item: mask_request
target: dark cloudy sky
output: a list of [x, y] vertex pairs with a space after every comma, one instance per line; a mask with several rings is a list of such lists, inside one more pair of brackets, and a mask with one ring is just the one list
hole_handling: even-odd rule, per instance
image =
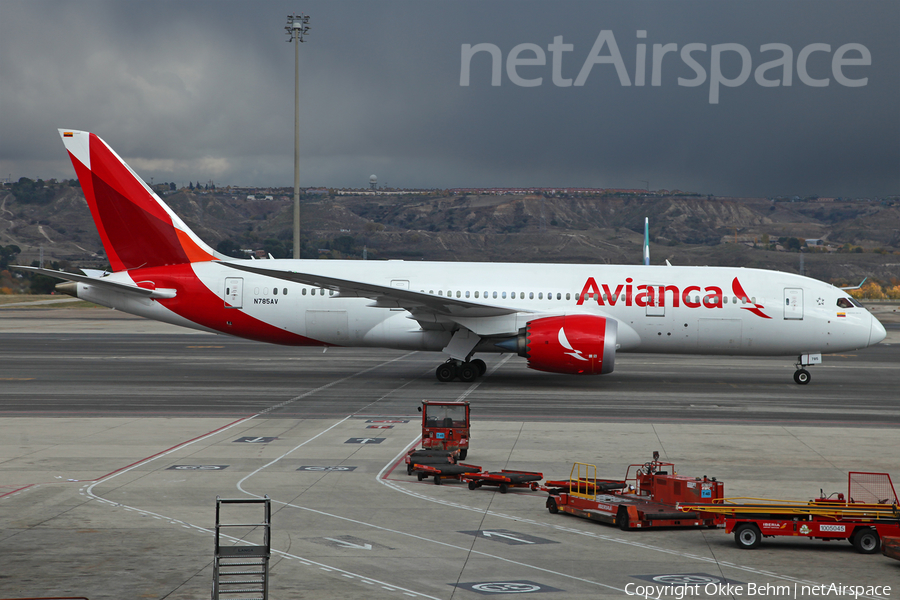
[[[884, 196], [900, 194], [900, 2], [888, 1], [789, 1], [767, 2], [592, 0], [587, 2], [467, 1], [101, 1], [0, 0], [0, 177], [69, 178], [74, 175], [56, 130], [60, 126], [98, 133], [147, 180], [242, 185], [292, 186], [294, 53], [283, 30], [289, 12], [309, 13], [312, 30], [301, 50], [301, 178], [303, 186], [364, 187], [370, 174], [395, 187], [536, 186], [644, 187], [687, 190], [720, 195]], [[500, 86], [492, 84], [492, 55], [486, 50], [472, 56], [469, 86], [461, 85], [462, 45], [491, 44], [501, 53]], [[624, 86], [608, 43], [593, 50], [602, 30], [612, 33], [628, 84]], [[758, 67], [788, 54], [791, 66], [772, 66], [759, 76], [777, 86], [759, 84]], [[675, 48], [661, 57], [657, 85], [652, 85], [654, 46]], [[644, 84], [639, 86], [638, 57], [646, 49]], [[566, 51], [549, 48], [560, 35]]]

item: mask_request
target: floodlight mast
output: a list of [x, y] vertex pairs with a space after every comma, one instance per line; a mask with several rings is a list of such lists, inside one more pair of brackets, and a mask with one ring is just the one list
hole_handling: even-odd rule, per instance
[[295, 121], [294, 144], [294, 200], [293, 231], [293, 258], [300, 259], [300, 214], [299, 191], [299, 148], [300, 126], [299, 91], [299, 43], [305, 42], [304, 37], [311, 30], [308, 25], [310, 16], [300, 13], [296, 14], [291, 13], [287, 18], [286, 32], [288, 36], [288, 42], [293, 42], [295, 47]]

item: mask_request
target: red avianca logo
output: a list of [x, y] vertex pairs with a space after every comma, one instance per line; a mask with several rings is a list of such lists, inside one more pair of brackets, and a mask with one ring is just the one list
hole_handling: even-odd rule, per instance
[[[672, 307], [684, 306], [688, 308], [696, 308], [703, 307], [712, 309], [724, 307], [724, 294], [722, 289], [716, 286], [707, 286], [703, 288], [695, 285], [687, 286], [682, 290], [676, 285], [633, 285], [633, 278], [627, 278], [624, 284], [619, 284], [613, 291], [608, 284], [598, 285], [593, 277], [588, 277], [576, 305], [583, 305], [585, 301], [595, 299], [599, 306], [614, 306], [621, 302], [627, 307], [666, 306], [668, 296]], [[746, 293], [736, 276], [732, 283], [732, 292], [743, 303], [750, 303], [750, 298]], [[751, 306], [739, 307], [765, 319], [771, 318], [760, 310], [765, 306], [754, 302]]]

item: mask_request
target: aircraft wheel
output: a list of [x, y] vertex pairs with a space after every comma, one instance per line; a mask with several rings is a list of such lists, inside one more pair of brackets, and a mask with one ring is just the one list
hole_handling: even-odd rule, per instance
[[458, 368], [457, 372], [459, 379], [463, 382], [473, 382], [478, 376], [478, 368], [470, 362], [465, 362]]
[[485, 361], [479, 359], [475, 359], [470, 362], [477, 368], [478, 374], [479, 377], [484, 375], [487, 369]]
[[798, 369], [794, 374], [794, 379], [797, 384], [803, 385], [808, 384], [811, 378], [810, 374], [807, 370], [803, 369]]
[[439, 381], [444, 382], [449, 382], [453, 380], [457, 375], [456, 371], [457, 371], [456, 367], [451, 363], [443, 363], [437, 367], [436, 372], [436, 376]]

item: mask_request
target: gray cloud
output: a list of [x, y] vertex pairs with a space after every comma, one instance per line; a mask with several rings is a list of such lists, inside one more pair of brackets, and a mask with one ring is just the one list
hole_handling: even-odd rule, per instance
[[[900, 27], [900, 6], [895, 2], [606, 2], [305, 2], [167, 2], [4, 0], [0, 5], [0, 177], [73, 177], [55, 128], [70, 127], [97, 132], [147, 179], [291, 186], [292, 182], [294, 53], [282, 30], [288, 13], [301, 9], [312, 16], [312, 33], [301, 49], [302, 173], [304, 185], [363, 186], [372, 172], [387, 184], [406, 187], [495, 186], [595, 186], [673, 188], [723, 195], [888, 195], [900, 193], [900, 51], [894, 39]], [[651, 86], [653, 44], [742, 44], [750, 53], [754, 68], [778, 55], [760, 53], [761, 44], [787, 43], [793, 50], [792, 86], [760, 87], [752, 75], [739, 87], [720, 87], [718, 104], [709, 104], [710, 86], [684, 87], [677, 80], [696, 76], [676, 51], [663, 57], [660, 86]], [[583, 86], [557, 87], [551, 82], [551, 44], [556, 35], [575, 48], [563, 54], [561, 77], [576, 79], [601, 29], [612, 31], [633, 84], [638, 43], [647, 44], [646, 86], [622, 86], [612, 64], [596, 64]], [[504, 67], [501, 86], [492, 86], [489, 54], [473, 58], [470, 86], [460, 87], [461, 45], [491, 43], [506, 57], [517, 44], [537, 44], [546, 55], [546, 66], [518, 66], [517, 74], [527, 79], [544, 78], [538, 87], [513, 85]], [[863, 44], [871, 53], [871, 65], [844, 67], [849, 77], [869, 77], [865, 87], [846, 87], [836, 83], [831, 62], [835, 50], [847, 43]], [[830, 52], [812, 52], [808, 62], [810, 77], [830, 79], [827, 88], [802, 84], [796, 66], [799, 50], [813, 43], [829, 44]], [[734, 78], [742, 67], [736, 52], [724, 52], [721, 71]], [[694, 55], [708, 72], [711, 50]], [[766, 74], [778, 79], [780, 68]]]

